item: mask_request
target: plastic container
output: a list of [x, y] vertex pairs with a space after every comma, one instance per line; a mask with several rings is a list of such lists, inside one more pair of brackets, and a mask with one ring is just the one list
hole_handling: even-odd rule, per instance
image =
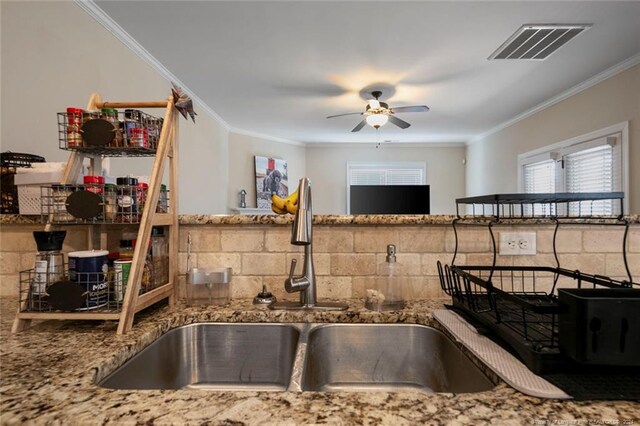
[[365, 290], [365, 308], [376, 311], [390, 311], [404, 309], [407, 290], [407, 282], [404, 267], [396, 261], [396, 247], [393, 245], [387, 245], [387, 255], [385, 261], [378, 265], [378, 274], [375, 279], [373, 285]]
[[576, 361], [587, 364], [618, 366], [640, 366], [640, 289], [605, 289], [581, 288], [579, 289], [558, 289], [558, 295], [560, 307], [559, 322], [559, 343], [561, 351]]
[[107, 279], [108, 267], [108, 256], [109, 252], [106, 250], [92, 250], [88, 251], [78, 251], [69, 253], [68, 257], [69, 261], [68, 267], [70, 280], [78, 283], [86, 288], [86, 297], [84, 306], [77, 310], [86, 310], [95, 309], [106, 305], [108, 301], [108, 294], [109, 292]]
[[190, 306], [207, 304], [212, 305], [221, 305], [229, 302], [229, 285], [231, 281], [232, 273], [232, 268], [212, 269], [192, 268], [187, 275], [187, 302]]

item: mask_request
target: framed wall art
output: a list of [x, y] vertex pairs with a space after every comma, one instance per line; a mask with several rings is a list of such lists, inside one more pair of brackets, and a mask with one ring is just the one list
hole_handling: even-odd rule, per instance
[[256, 204], [258, 209], [271, 209], [271, 195], [275, 194], [281, 197], [288, 197], [288, 177], [287, 164], [286, 160], [260, 156], [255, 156], [255, 168], [256, 190], [257, 200]]

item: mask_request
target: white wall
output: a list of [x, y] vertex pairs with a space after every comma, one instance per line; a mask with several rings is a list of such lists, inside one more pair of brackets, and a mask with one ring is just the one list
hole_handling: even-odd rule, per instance
[[[26, 152], [42, 155], [49, 161], [66, 161], [69, 153], [58, 149], [56, 112], [64, 111], [68, 106], [85, 107], [92, 91], [100, 93], [104, 100], [165, 100], [170, 92], [170, 83], [125, 46], [109, 32], [73, 2], [11, 2], [1, 1], [2, 70], [1, 83], [2, 125], [0, 147], [2, 151]], [[227, 132], [222, 125], [196, 105], [199, 114], [195, 125], [180, 118], [180, 213], [226, 213], [227, 163]], [[131, 159], [126, 160], [112, 159], [111, 164], [111, 175], [127, 174], [148, 175], [151, 169], [150, 160]], [[163, 110], [151, 110], [156, 115], [163, 115]]]
[[307, 175], [313, 183], [313, 206], [315, 214], [346, 214], [346, 162], [426, 162], [427, 172], [426, 184], [430, 185], [432, 214], [446, 214], [455, 212], [455, 199], [465, 196], [465, 167], [462, 162], [465, 157], [465, 147], [461, 145], [448, 147], [436, 147], [386, 144], [378, 148], [368, 144], [363, 146], [337, 146], [307, 147], [307, 161], [306, 165]]
[[630, 187], [626, 192], [626, 197], [630, 200], [630, 213], [640, 213], [640, 65], [637, 65], [508, 127], [472, 144], [467, 147], [467, 161], [466, 190], [468, 196], [493, 193], [517, 192], [517, 156], [522, 153], [575, 137], [625, 121], [629, 121], [629, 174]]
[[260, 156], [278, 158], [286, 160], [288, 172], [290, 193], [294, 191], [298, 184], [299, 179], [305, 176], [305, 165], [306, 151], [304, 145], [294, 145], [242, 134], [229, 132], [229, 165], [228, 204], [231, 209], [239, 206], [239, 191], [244, 188], [247, 192], [247, 207], [256, 208], [256, 189], [254, 156]]

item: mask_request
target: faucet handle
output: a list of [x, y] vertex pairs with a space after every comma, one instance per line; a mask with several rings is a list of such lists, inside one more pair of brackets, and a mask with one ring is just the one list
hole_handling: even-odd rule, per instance
[[295, 259], [292, 259], [289, 274], [289, 280], [293, 280], [294, 276], [294, 274], [297, 262], [297, 259], [293, 258]]

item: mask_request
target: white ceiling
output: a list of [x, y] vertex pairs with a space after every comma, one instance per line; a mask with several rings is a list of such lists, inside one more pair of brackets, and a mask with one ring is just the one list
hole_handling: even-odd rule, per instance
[[[383, 139], [404, 142], [464, 142], [477, 136], [635, 55], [640, 52], [640, 2], [592, 1], [431, 2], [363, 1], [346, 2], [312, 1], [206, 1], [100, 1], [96, 4], [233, 128], [299, 142], [375, 142]], [[545, 61], [487, 61], [487, 57], [521, 25], [531, 23], [593, 23], [593, 27], [568, 43]], [[325, 120], [326, 115], [360, 111], [366, 106], [359, 94], [362, 88], [378, 82], [394, 86], [396, 92], [388, 101], [391, 106], [426, 104], [432, 109], [427, 113], [406, 113], [398, 116], [413, 125], [405, 131], [389, 124], [377, 131], [367, 125], [360, 133], [349, 132], [360, 121], [358, 115]]]

